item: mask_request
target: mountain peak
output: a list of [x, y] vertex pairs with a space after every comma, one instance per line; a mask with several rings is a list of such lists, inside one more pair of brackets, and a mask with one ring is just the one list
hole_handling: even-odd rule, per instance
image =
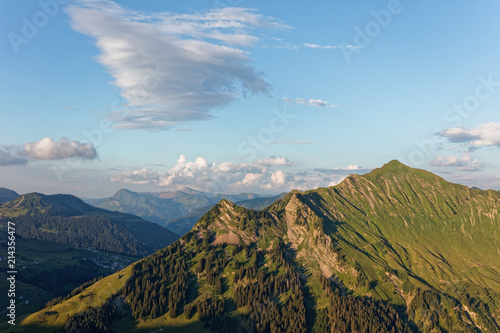
[[183, 187], [182, 189], [177, 191], [178, 192], [182, 193], [191, 194], [206, 195], [206, 193], [198, 190], [187, 187]]
[[266, 214], [241, 207], [226, 199], [222, 199], [218, 203], [214, 205], [210, 211], [203, 215], [194, 227], [195, 234], [203, 233], [208, 231], [211, 235], [214, 244], [225, 243], [230, 243], [237, 244], [241, 241], [249, 244], [258, 240], [258, 231], [261, 227], [260, 219]]
[[113, 198], [117, 198], [121, 196], [128, 195], [134, 195], [138, 193], [132, 191], [125, 188], [121, 188], [111, 197]]
[[414, 169], [402, 163], [398, 160], [394, 159], [395, 160], [392, 160], [382, 166], [381, 169], [389, 170], [393, 171], [391, 170], [405, 171], [414, 170]]
[[394, 176], [413, 175], [430, 180], [431, 179], [441, 179], [440, 177], [432, 173], [422, 169], [413, 168], [402, 163], [397, 160], [393, 160], [380, 167], [373, 170], [369, 173], [361, 177], [369, 179], [376, 179], [380, 177]]
[[0, 209], [12, 210], [24, 214], [40, 213], [51, 212], [51, 214], [67, 215], [71, 215], [73, 213], [81, 213], [88, 210], [96, 210], [95, 208], [87, 204], [77, 197], [69, 194], [60, 194], [46, 195], [41, 193], [33, 192], [22, 195], [11, 201], [2, 205]]

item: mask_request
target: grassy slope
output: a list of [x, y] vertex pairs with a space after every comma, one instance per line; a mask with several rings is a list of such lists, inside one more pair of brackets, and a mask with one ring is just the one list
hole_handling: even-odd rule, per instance
[[103, 305], [105, 301], [117, 291], [122, 288], [132, 272], [133, 264], [121, 271], [113, 274], [97, 282], [93, 285], [87, 288], [81, 293], [63, 302], [47, 308], [25, 317], [18, 320], [21, 324], [19, 327], [8, 330], [5, 332], [52, 332], [55, 328], [63, 326], [69, 316], [79, 313], [90, 307], [97, 307]]
[[[284, 239], [296, 254], [296, 260], [318, 308], [326, 306], [318, 280], [320, 274], [333, 278], [349, 293], [372, 296], [406, 308], [422, 298], [417, 288], [440, 293], [438, 305], [446, 316], [453, 317], [453, 325], [463, 321], [474, 327], [483, 327], [486, 319], [465, 306], [463, 296], [467, 293], [488, 304], [492, 315], [499, 319], [500, 298], [499, 237], [499, 192], [477, 190], [450, 183], [428, 172], [407, 168], [395, 161], [364, 176], [351, 176], [337, 186], [300, 193], [296, 190], [265, 210], [273, 217], [272, 221], [257, 214], [242, 231], [239, 220], [252, 212], [223, 200], [201, 219], [186, 239], [197, 237], [203, 229], [211, 231], [217, 242], [243, 242], [257, 245], [264, 250], [280, 239]], [[174, 320], [165, 315], [156, 319], [137, 323], [129, 319], [114, 324], [136, 330], [153, 331], [161, 326], [198, 325], [192, 321], [183, 321], [183, 314]], [[412, 319], [430, 328], [429, 316], [434, 316], [433, 311], [442, 311], [429, 305], [429, 309], [418, 308], [412, 315]], [[55, 325], [64, 321], [45, 321], [48, 308], [30, 316], [22, 324], [41, 323]], [[72, 311], [67, 301], [57, 310], [61, 318]], [[97, 294], [101, 293], [102, 284], [94, 287]], [[204, 293], [206, 288], [201, 283], [199, 292]], [[118, 274], [108, 278], [116, 282]], [[461, 304], [454, 301], [449, 295], [460, 300]], [[493, 323], [493, 329], [484, 331], [496, 332]], [[82, 309], [85, 304], [75, 305]]]
[[[441, 311], [444, 317], [454, 317], [452, 326], [463, 321], [489, 332], [500, 332], [500, 260], [500, 241], [499, 192], [478, 190], [446, 182], [441, 178], [423, 170], [412, 169], [394, 161], [364, 176], [351, 176], [337, 186], [308, 191], [303, 193], [293, 192], [280, 202], [268, 208], [288, 221], [286, 239], [297, 249], [298, 259], [314, 271], [321, 270], [325, 276], [331, 276], [347, 289], [361, 296], [368, 295], [410, 309], [412, 319], [428, 327], [434, 311]], [[426, 302], [421, 290], [431, 290], [433, 305], [423, 311], [417, 310]]]
[[[82, 312], [91, 307], [98, 307], [104, 304], [105, 300], [123, 288], [131, 273], [135, 264], [133, 264], [123, 270], [113, 274], [99, 281], [86, 289], [80, 294], [73, 297], [63, 302], [18, 319], [17, 323], [21, 323], [16, 327], [2, 327], [2, 331], [9, 332], [23, 332], [44, 333], [52, 332], [65, 324], [67, 319], [71, 316]], [[186, 320], [184, 314], [174, 319], [169, 318], [164, 316], [155, 320], [148, 320], [144, 322], [137, 322], [128, 316], [123, 319], [113, 323], [111, 329], [115, 332], [126, 332], [130, 331], [143, 332], [151, 332], [158, 331], [159, 327], [170, 326], [169, 331], [174, 332], [210, 332], [203, 327], [203, 323], [197, 321], [196, 317]]]
[[[499, 192], [470, 189], [464, 186], [448, 183], [442, 179], [425, 171], [406, 168], [400, 164], [394, 162], [383, 170], [377, 170], [365, 176], [351, 176], [339, 186], [304, 193], [303, 200], [309, 204], [316, 204], [326, 215], [333, 228], [330, 234], [338, 243], [347, 257], [363, 266], [367, 266], [368, 273], [375, 275], [374, 270], [398, 269], [420, 278], [433, 287], [445, 291], [449, 285], [464, 282], [478, 284], [500, 291], [500, 263], [498, 259], [500, 246], [499, 223], [500, 206], [498, 202], [500, 198]], [[415, 284], [422, 286], [421, 281], [413, 280]]]

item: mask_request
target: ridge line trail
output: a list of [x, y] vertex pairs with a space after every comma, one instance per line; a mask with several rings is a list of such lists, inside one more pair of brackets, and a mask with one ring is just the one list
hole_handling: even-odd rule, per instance
[[17, 208], [24, 200], [25, 198], [23, 195], [21, 199], [14, 207], [13, 205], [13, 208]]

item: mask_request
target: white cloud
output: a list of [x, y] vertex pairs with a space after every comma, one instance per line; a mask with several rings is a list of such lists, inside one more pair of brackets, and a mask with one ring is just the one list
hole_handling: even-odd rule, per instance
[[98, 156], [96, 149], [90, 144], [72, 140], [64, 137], [56, 141], [49, 137], [46, 137], [38, 141], [31, 142], [18, 146], [8, 146], [0, 147], [0, 166], [13, 165], [21, 165], [26, 164], [31, 161], [40, 160], [62, 160], [69, 159], [92, 160], [96, 159]]
[[339, 168], [339, 170], [359, 170], [363, 169], [358, 165], [352, 164], [348, 165], [347, 167], [343, 168]]
[[263, 174], [249, 173], [245, 175], [245, 176], [241, 182], [241, 184], [245, 186], [252, 185], [256, 185], [258, 182], [263, 176]]
[[222, 174], [223, 173], [227, 174], [250, 173], [257, 173], [265, 171], [265, 167], [257, 163], [252, 163], [250, 164], [244, 163], [224, 162], [213, 168], [213, 172]]
[[479, 147], [484, 146], [500, 146], [500, 123], [490, 122], [488, 123], [480, 124], [475, 128], [469, 129], [461, 127], [450, 128], [439, 133], [440, 136], [448, 138], [451, 142], [458, 143], [467, 143], [471, 146]]
[[316, 143], [313, 141], [271, 141], [273, 142], [269, 142], [269, 144], [287, 144], [302, 145], [307, 145]]
[[298, 50], [298, 46], [296, 44], [283, 40], [285, 39], [280, 38], [272, 37], [274, 38], [270, 38], [273, 42], [274, 47], [279, 49], [283, 49]]
[[304, 43], [304, 46], [308, 48], [319, 49], [358, 49], [361, 47], [349, 44], [343, 45], [321, 45], [310, 43]]
[[138, 170], [128, 173], [122, 173], [115, 176], [111, 177], [111, 182], [120, 182], [126, 184], [130, 184], [143, 185], [151, 183], [152, 179], [159, 178], [159, 173], [154, 170], [150, 170], [144, 167], [140, 170]]
[[284, 157], [279, 157], [271, 156], [271, 157], [258, 160], [256, 164], [264, 166], [289, 166], [293, 164], [289, 160]]
[[161, 172], [145, 168], [131, 172], [125, 173], [121, 173], [115, 176], [111, 177], [110, 181], [132, 184], [155, 184], [162, 187], [192, 187], [200, 189], [218, 184], [225, 188], [239, 187], [256, 186], [258, 181], [267, 177], [271, 180], [272, 168], [278, 166], [291, 166], [292, 162], [285, 158], [272, 156], [268, 158], [264, 158], [252, 163], [236, 163], [228, 161], [219, 164], [213, 163], [208, 163], [205, 158], [199, 157], [194, 161], [188, 161], [184, 155], [181, 155], [175, 165], [166, 171]]
[[452, 167], [460, 171], [479, 171], [484, 169], [483, 165], [477, 161], [472, 159], [471, 154], [465, 154], [460, 157], [448, 155], [446, 156], [437, 156], [432, 163], [433, 166], [442, 167]]
[[118, 87], [127, 102], [125, 106], [112, 112], [108, 117], [120, 128], [167, 129], [186, 121], [211, 118], [211, 111], [225, 106], [240, 97], [249, 94], [269, 94], [270, 86], [262, 77], [262, 73], [251, 66], [248, 54], [242, 47], [251, 47], [260, 39], [252, 33], [258, 28], [289, 28], [284, 23], [246, 8], [220, 8], [189, 14], [140, 12], [128, 9], [108, 0], [86, 0], [70, 6], [66, 9], [72, 20], [72, 27], [77, 31], [90, 36], [95, 40], [100, 53], [96, 60], [105, 67], [114, 80], [113, 84]]
[[284, 183], [285, 185], [286, 178], [287, 178], [285, 173], [281, 170], [278, 170], [271, 175], [271, 180], [273, 184], [277, 186], [282, 186]]
[[325, 101], [318, 99], [308, 99], [298, 98], [292, 99], [285, 97], [283, 97], [283, 101], [287, 103], [293, 103], [301, 105], [305, 105], [312, 106], [320, 108], [337, 108], [338, 106], [339, 105], [330, 104], [326, 101]]
[[373, 169], [368, 168], [364, 168], [358, 165], [354, 164], [350, 164], [350, 165], [344, 167], [330, 168], [332, 169], [319, 168], [315, 169], [315, 171], [326, 174], [349, 174], [355, 171], [357, 172], [355, 173], [365, 173], [370, 171]]
[[59, 160], [71, 158], [90, 160], [97, 158], [97, 153], [95, 149], [91, 144], [67, 139], [69, 138], [64, 137], [55, 142], [51, 137], [46, 137], [38, 141], [27, 143], [23, 145], [24, 155], [31, 160]]
[[188, 162], [185, 156], [182, 154], [178, 160], [176, 165], [165, 173], [160, 175], [158, 185], [161, 186], [169, 186], [175, 184], [180, 184], [197, 180], [204, 180], [211, 177], [211, 172], [214, 166], [214, 164], [209, 165], [203, 157], [199, 157], [193, 162]]

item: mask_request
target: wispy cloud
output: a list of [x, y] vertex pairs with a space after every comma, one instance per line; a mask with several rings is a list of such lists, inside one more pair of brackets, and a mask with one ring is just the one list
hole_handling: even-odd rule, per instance
[[313, 141], [272, 141], [274, 142], [269, 142], [269, 144], [287, 144], [302, 145], [307, 145], [316, 143]]
[[98, 157], [96, 149], [90, 144], [72, 140], [64, 137], [56, 141], [49, 137], [47, 137], [38, 141], [30, 142], [20, 146], [10, 146], [0, 147], [0, 166], [11, 165], [19, 165], [26, 164], [30, 161], [43, 160], [60, 160], [69, 159], [92, 160], [96, 159]]
[[358, 49], [361, 47], [348, 44], [342, 45], [322, 45], [310, 43], [304, 43], [303, 45], [308, 48], [319, 49]]
[[238, 98], [251, 94], [269, 94], [270, 86], [263, 78], [263, 73], [251, 66], [246, 48], [252, 47], [260, 40], [254, 33], [256, 29], [270, 28], [277, 29], [288, 29], [287, 25], [274, 18], [265, 16], [251, 9], [226, 7], [188, 14], [166, 12], [160, 13], [151, 13], [135, 11], [108, 0], [85, 0], [69, 6], [67, 10], [72, 20], [72, 27], [77, 31], [92, 37], [100, 51], [97, 61], [105, 67], [114, 80], [113, 84], [119, 88], [123, 97], [127, 100], [126, 105], [110, 114], [109, 118], [120, 128], [138, 128], [154, 130], [168, 129], [186, 121], [207, 119], [212, 117], [211, 111], [226, 106]]
[[319, 168], [313, 169], [316, 171], [325, 174], [348, 174], [355, 173], [359, 174], [362, 173], [366, 173], [372, 170], [371, 168], [365, 168], [355, 164], [351, 164], [345, 167], [329, 168]]
[[465, 154], [460, 157], [448, 155], [444, 156], [437, 156], [432, 163], [433, 166], [442, 167], [452, 167], [459, 171], [480, 171], [484, 169], [484, 166], [480, 163], [472, 158], [470, 154]]
[[279, 38], [271, 38], [271, 40], [273, 40], [274, 47], [278, 49], [283, 49], [298, 50], [298, 46], [296, 44], [283, 40], [285, 39]]
[[466, 143], [473, 147], [492, 146], [500, 146], [500, 123], [491, 122], [487, 123], [481, 124], [471, 129], [461, 127], [457, 127], [444, 130], [438, 134], [442, 137], [448, 138], [450, 142], [457, 143]]
[[283, 101], [287, 103], [292, 103], [296, 104], [303, 105], [311, 106], [319, 108], [336, 108], [339, 106], [334, 104], [330, 104], [326, 101], [318, 99], [310, 99], [298, 98], [292, 99], [287, 97], [283, 97]]

